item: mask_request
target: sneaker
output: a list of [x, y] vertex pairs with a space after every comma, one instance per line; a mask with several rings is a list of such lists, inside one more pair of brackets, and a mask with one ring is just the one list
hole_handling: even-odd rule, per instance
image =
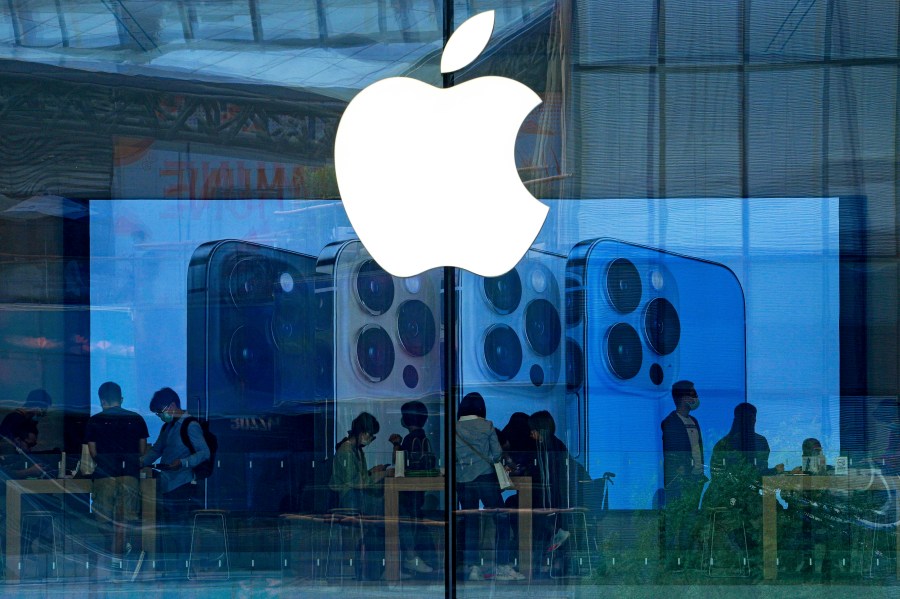
[[555, 534], [552, 540], [550, 545], [547, 549], [548, 552], [556, 551], [567, 541], [570, 536], [570, 533], [564, 529], [559, 529]]
[[483, 576], [481, 570], [478, 566], [473, 566], [469, 569], [467, 577], [469, 581], [478, 581], [483, 580]]
[[425, 574], [432, 573], [433, 569], [418, 556], [414, 556], [403, 561], [403, 566], [405, 569], [416, 573]]
[[525, 579], [525, 576], [518, 572], [512, 566], [506, 565], [498, 566], [493, 580], [502, 581], [520, 581]]

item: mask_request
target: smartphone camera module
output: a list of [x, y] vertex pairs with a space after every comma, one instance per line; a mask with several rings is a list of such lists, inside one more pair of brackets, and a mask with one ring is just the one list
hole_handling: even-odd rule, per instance
[[536, 353], [542, 356], [548, 356], [555, 352], [559, 346], [561, 338], [561, 323], [558, 311], [550, 302], [544, 299], [537, 299], [528, 304], [525, 315], [525, 326], [526, 338], [529, 344]]
[[509, 380], [516, 376], [521, 367], [523, 358], [522, 347], [517, 334], [507, 325], [494, 325], [488, 330], [484, 340], [484, 357], [488, 368], [499, 380]]
[[391, 339], [387, 332], [378, 325], [368, 325], [360, 331], [357, 341], [357, 347], [356, 351], [358, 364], [365, 374], [374, 382], [384, 381], [390, 374], [393, 368], [395, 360], [395, 353]]
[[617, 323], [609, 331], [607, 335], [607, 361], [614, 375], [623, 380], [631, 379], [639, 373], [642, 363], [642, 349], [639, 336], [633, 327], [625, 323]]
[[514, 268], [505, 274], [498, 277], [484, 278], [483, 287], [485, 296], [492, 307], [497, 313], [505, 315], [511, 313], [516, 310], [521, 300], [522, 294], [522, 283], [517, 269]]
[[609, 300], [615, 310], [622, 314], [629, 314], [639, 305], [642, 294], [642, 285], [640, 276], [636, 267], [630, 260], [623, 258], [617, 258], [609, 264], [606, 273], [606, 287]]
[[402, 348], [412, 356], [417, 357], [424, 356], [430, 352], [436, 340], [436, 327], [434, 317], [430, 308], [420, 300], [408, 300], [400, 305], [397, 311], [398, 319], [398, 332]]
[[644, 330], [648, 343], [654, 351], [661, 355], [667, 355], [674, 351], [680, 341], [680, 319], [674, 306], [666, 298], [654, 298], [647, 306], [644, 316]]
[[368, 312], [374, 315], [384, 314], [391, 306], [393, 302], [395, 291], [392, 277], [386, 272], [373, 260], [369, 259], [364, 262], [357, 271], [356, 288], [358, 299]]

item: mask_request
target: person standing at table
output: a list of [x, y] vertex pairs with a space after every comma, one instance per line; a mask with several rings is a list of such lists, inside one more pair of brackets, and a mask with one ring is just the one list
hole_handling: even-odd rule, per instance
[[[192, 469], [210, 458], [210, 450], [205, 440], [201, 426], [197, 420], [192, 417], [186, 426], [190, 414], [181, 408], [180, 398], [172, 388], [164, 387], [153, 394], [149, 407], [164, 423], [157, 440], [147, 452], [142, 461], [143, 465], [150, 465], [159, 460], [159, 483], [158, 518], [165, 531], [163, 536], [164, 546], [177, 567], [182, 567], [187, 556], [190, 533], [190, 522], [191, 512], [199, 507], [197, 496], [198, 487]], [[183, 440], [182, 429], [187, 426], [186, 436], [193, 448], [188, 447]]]
[[[401, 425], [409, 432], [403, 437], [396, 433], [390, 435], [389, 440], [394, 448], [395, 464], [398, 452], [402, 452], [406, 475], [436, 470], [437, 461], [424, 428], [428, 418], [428, 410], [423, 402], [415, 400], [404, 403], [401, 407]], [[422, 520], [422, 509], [424, 502], [424, 492], [414, 491], [399, 494], [399, 507], [401, 515], [410, 519], [412, 523], [412, 530], [406, 533], [406, 542], [411, 554], [403, 562], [404, 568], [415, 573], [429, 574], [434, 569], [419, 557], [419, 552], [428, 546], [422, 527], [418, 526], [418, 522]]]
[[[486, 419], [486, 409], [483, 397], [477, 391], [466, 395], [459, 405], [456, 435], [456, 471], [458, 496], [461, 509], [468, 512], [464, 517], [464, 536], [458, 545], [463, 551], [463, 563], [468, 565], [468, 580], [482, 580], [483, 573], [474, 555], [480, 547], [478, 519], [470, 513], [479, 509], [479, 502], [488, 510], [503, 509], [504, 505], [494, 464], [501, 460], [502, 450], [493, 423]], [[516, 571], [510, 563], [510, 529], [506, 511], [501, 511], [495, 521], [496, 531], [496, 570], [493, 580], [514, 581], [525, 579], [523, 575]]]
[[[533, 486], [533, 505], [544, 510], [571, 508], [569, 494], [573, 487], [570, 472], [575, 468], [573, 459], [570, 465], [567, 446], [555, 435], [556, 429], [554, 418], [547, 410], [541, 410], [529, 416], [530, 435], [535, 444], [535, 459], [531, 471]], [[546, 552], [557, 551], [569, 539], [570, 533], [562, 526], [557, 513], [549, 514], [545, 517], [535, 521], [535, 534], [539, 541], [546, 542]], [[560, 564], [554, 564], [550, 567], [560, 568]]]
[[89, 418], [85, 439], [95, 463], [93, 493], [94, 497], [93, 510], [104, 528], [110, 533], [114, 567], [125, 568], [122, 559], [130, 556], [132, 549], [132, 533], [138, 524], [140, 499], [139, 476], [142, 456], [146, 453], [149, 434], [145, 421], [139, 414], [122, 408], [123, 397], [120, 386], [114, 382], [108, 381], [99, 386], [98, 393], [102, 411]]

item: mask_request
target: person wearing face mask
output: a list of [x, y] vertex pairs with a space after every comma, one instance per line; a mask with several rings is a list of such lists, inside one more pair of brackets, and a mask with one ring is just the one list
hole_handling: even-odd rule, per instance
[[369, 469], [363, 449], [374, 441], [380, 429], [380, 425], [374, 416], [366, 412], [361, 412], [353, 421], [346, 437], [337, 444], [335, 457], [332, 466], [330, 488], [338, 493], [339, 504], [341, 508], [355, 509], [365, 514], [377, 514], [383, 498], [383, 488], [381, 484], [386, 474], [386, 465], [377, 465]]
[[52, 404], [52, 397], [43, 389], [35, 389], [29, 393], [23, 405], [7, 415], [0, 424], [0, 436], [10, 443], [14, 443], [14, 436], [26, 422], [31, 422], [36, 425], [39, 420], [45, 416], [49, 408]]
[[700, 408], [700, 399], [693, 382], [682, 379], [673, 384], [671, 393], [676, 408], [661, 422], [662, 438], [665, 511], [661, 518], [666, 567], [679, 569], [685, 566], [688, 554], [696, 545], [697, 512], [704, 485], [708, 480], [704, 472], [703, 446], [701, 430], [698, 420], [689, 413]]
[[157, 440], [142, 458], [142, 465], [150, 465], [159, 460], [157, 467], [160, 471], [158, 488], [160, 493], [157, 507], [158, 519], [168, 534], [163, 535], [164, 546], [176, 567], [183, 566], [189, 544], [191, 511], [198, 508], [197, 495], [198, 488], [192, 469], [210, 458], [211, 453], [204, 437], [201, 425], [194, 418], [188, 422], [187, 437], [193, 447], [194, 452], [184, 443], [181, 430], [190, 415], [181, 408], [179, 395], [172, 389], [165, 387], [155, 392], [151, 399], [150, 408], [164, 423]]
[[[338, 506], [345, 510], [353, 510], [363, 515], [384, 517], [384, 506], [383, 483], [387, 470], [385, 465], [379, 465], [369, 468], [363, 449], [373, 443], [380, 428], [378, 420], [371, 413], [361, 412], [352, 422], [346, 437], [336, 445], [336, 451], [332, 464], [332, 471], [329, 487], [338, 494]], [[383, 530], [379, 527], [367, 527], [364, 533], [367, 558], [363, 560], [360, 556], [361, 577], [365, 579], [376, 579], [380, 577], [380, 568], [383, 558]], [[405, 527], [400, 528], [402, 546], [409, 547], [410, 540], [405, 536]]]

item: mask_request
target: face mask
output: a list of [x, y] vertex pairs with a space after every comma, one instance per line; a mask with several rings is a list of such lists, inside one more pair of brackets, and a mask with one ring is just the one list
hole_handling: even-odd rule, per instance
[[700, 399], [699, 397], [695, 397], [688, 401], [687, 405], [691, 411], [697, 410], [699, 408], [700, 404]]
[[164, 423], [170, 423], [173, 419], [174, 418], [172, 414], [167, 412], [162, 413], [158, 415]]

